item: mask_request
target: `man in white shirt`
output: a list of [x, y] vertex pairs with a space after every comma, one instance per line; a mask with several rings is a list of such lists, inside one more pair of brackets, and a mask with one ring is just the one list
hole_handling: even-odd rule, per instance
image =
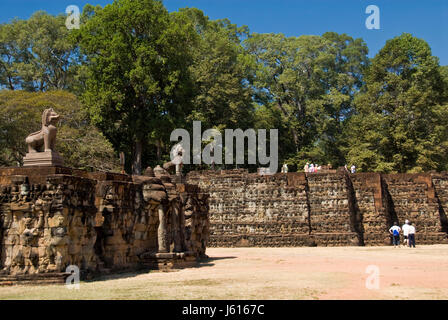
[[395, 221], [394, 226], [392, 226], [389, 230], [390, 233], [393, 237], [393, 243], [394, 247], [400, 246], [400, 238], [399, 234], [401, 230], [400, 226], [399, 228], [397, 221], [396, 223]]
[[409, 247], [414, 247], [415, 249], [415, 234], [416, 230], [412, 223], [409, 223], [408, 235], [408, 239]]
[[402, 227], [403, 234], [404, 240], [404, 246], [407, 246], [409, 242], [408, 243], [409, 226], [409, 220], [406, 220], [404, 225]]

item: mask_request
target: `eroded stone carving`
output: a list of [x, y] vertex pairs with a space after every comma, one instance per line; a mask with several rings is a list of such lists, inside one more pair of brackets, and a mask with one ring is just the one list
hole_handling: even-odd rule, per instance
[[319, 173], [280, 173], [270, 176], [263, 176], [240, 169], [239, 170], [190, 172], [186, 179], [188, 183], [196, 184], [205, 192], [210, 193], [210, 235], [209, 246], [227, 247], [240, 246], [301, 246], [384, 245], [390, 243], [390, 237], [387, 231], [395, 221], [403, 223], [406, 218], [414, 222], [417, 229], [417, 242], [428, 244], [443, 243], [447, 242], [448, 221], [444, 212], [448, 212], [448, 174], [395, 174], [365, 173], [349, 174], [344, 171], [329, 170]]
[[[146, 266], [158, 268], [181, 267], [193, 265], [199, 257], [204, 257], [208, 236], [200, 234], [208, 231], [208, 198], [195, 186], [172, 183], [170, 177], [164, 173], [159, 177], [138, 176], [132, 177], [120, 174], [75, 172], [68, 168], [53, 167], [49, 168], [20, 168], [0, 169], [0, 201], [1, 271], [0, 280], [6, 276], [35, 276], [63, 274], [69, 264], [78, 266], [83, 274], [96, 274], [115, 270], [136, 269]], [[189, 203], [188, 210], [185, 210], [185, 202]]]

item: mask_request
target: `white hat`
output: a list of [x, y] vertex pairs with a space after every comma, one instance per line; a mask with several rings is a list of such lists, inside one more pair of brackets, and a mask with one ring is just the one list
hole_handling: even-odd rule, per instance
[[405, 224], [409, 224], [409, 220], [405, 220]]

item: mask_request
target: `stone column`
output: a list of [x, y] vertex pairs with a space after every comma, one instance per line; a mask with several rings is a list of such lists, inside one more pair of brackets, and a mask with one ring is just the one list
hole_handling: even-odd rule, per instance
[[183, 206], [181, 206], [179, 210], [179, 224], [180, 236], [182, 251], [186, 251], [187, 249], [186, 236], [185, 219], [185, 215]]
[[166, 253], [168, 252], [167, 243], [166, 238], [167, 240], [166, 219], [166, 215], [165, 213], [162, 205], [159, 205], [157, 209], [158, 211], [159, 218], [158, 237], [158, 252], [161, 253]]
[[173, 232], [174, 244], [174, 252], [182, 252], [182, 246], [180, 232], [180, 212], [179, 205], [177, 202], [174, 206], [173, 210], [172, 219]]

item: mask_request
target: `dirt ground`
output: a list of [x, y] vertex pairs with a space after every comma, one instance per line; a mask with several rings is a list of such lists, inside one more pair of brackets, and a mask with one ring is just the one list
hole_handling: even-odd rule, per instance
[[[386, 247], [339, 247], [297, 248], [210, 248], [207, 252], [211, 259], [194, 268], [171, 272], [155, 272], [109, 276], [101, 280], [92, 282], [80, 282], [80, 290], [68, 290], [64, 285], [54, 286], [22, 286], [0, 287], [0, 299], [223, 299], [227, 300], [244, 299], [448, 299], [448, 245], [435, 245], [431, 246], [420, 246], [415, 249]], [[379, 270], [378, 282], [373, 278]], [[379, 289], [374, 288], [375, 283], [379, 284]], [[366, 288], [366, 279], [369, 285], [370, 289]], [[372, 274], [369, 270], [376, 270]]]

